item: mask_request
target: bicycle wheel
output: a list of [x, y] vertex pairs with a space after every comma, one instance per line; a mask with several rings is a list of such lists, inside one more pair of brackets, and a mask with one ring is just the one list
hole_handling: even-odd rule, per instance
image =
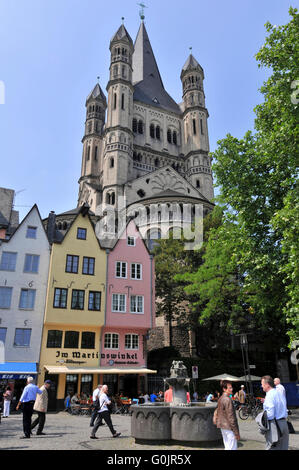
[[246, 406], [239, 408], [239, 415], [240, 419], [245, 420], [249, 417], [250, 412], [248, 407]]

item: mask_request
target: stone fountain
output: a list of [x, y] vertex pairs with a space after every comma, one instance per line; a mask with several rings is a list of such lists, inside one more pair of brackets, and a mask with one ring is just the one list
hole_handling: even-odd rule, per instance
[[132, 406], [131, 433], [137, 443], [147, 442], [148, 443], [165, 443], [165, 441], [195, 444], [201, 442], [213, 442], [221, 440], [221, 432], [213, 423], [213, 416], [216, 406], [214, 403], [209, 404], [193, 403], [187, 404], [187, 392], [190, 380], [187, 375], [187, 370], [182, 361], [173, 361], [171, 369], [170, 377], [164, 380], [167, 384], [173, 387], [173, 401], [170, 403], [152, 403], [136, 405]]

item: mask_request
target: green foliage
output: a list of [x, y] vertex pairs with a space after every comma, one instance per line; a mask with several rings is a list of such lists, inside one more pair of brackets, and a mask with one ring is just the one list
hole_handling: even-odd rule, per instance
[[215, 163], [213, 169], [220, 191], [218, 202], [222, 204], [223, 218], [221, 226], [210, 231], [204, 247], [203, 262], [197, 270], [191, 270], [174, 278], [188, 283], [185, 292], [198, 298], [193, 302], [193, 308], [198, 310], [200, 324], [206, 324], [211, 321], [223, 330], [236, 332], [256, 328], [271, 336], [279, 348], [285, 341], [285, 331], [292, 340], [299, 337], [298, 322], [298, 194], [296, 188], [299, 148], [299, 105], [293, 102], [291, 85], [299, 76], [299, 18], [297, 10], [290, 9], [291, 21], [285, 26], [275, 27], [267, 23], [266, 27], [269, 34], [263, 46], [256, 57], [260, 66], [272, 67], [272, 73], [261, 89], [265, 101], [256, 107], [255, 133], [247, 132], [242, 140], [229, 135], [218, 143], [218, 147], [213, 155]]

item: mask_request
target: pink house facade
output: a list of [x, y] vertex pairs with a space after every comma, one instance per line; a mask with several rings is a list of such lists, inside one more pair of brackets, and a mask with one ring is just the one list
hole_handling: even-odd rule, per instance
[[[109, 381], [109, 389], [121, 391], [132, 397], [146, 388], [147, 364], [147, 337], [149, 329], [155, 328], [154, 260], [147, 248], [134, 222], [130, 220], [122, 236], [108, 255], [106, 294], [105, 323], [102, 332], [100, 366], [112, 368], [111, 373], [103, 378], [103, 382]], [[117, 373], [113, 375], [113, 368]]]

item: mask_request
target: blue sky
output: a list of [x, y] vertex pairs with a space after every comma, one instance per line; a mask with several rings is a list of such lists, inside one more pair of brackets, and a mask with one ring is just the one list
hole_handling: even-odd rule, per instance
[[[80, 172], [85, 114], [85, 100], [100, 75], [101, 88], [105, 91], [109, 76], [109, 41], [121, 23], [121, 17], [125, 16], [125, 25], [134, 41], [140, 24], [138, 1], [132, 0], [107, 2], [103, 0], [0, 0], [0, 80], [5, 86], [5, 104], [0, 104], [0, 185], [17, 191], [15, 206], [22, 218], [36, 202], [43, 218], [53, 209], [58, 214], [76, 207]], [[183, 0], [146, 0], [145, 23], [166, 91], [179, 103], [182, 99], [180, 72], [192, 46], [192, 53], [204, 69], [206, 102], [210, 116], [208, 121], [211, 151], [215, 150], [218, 141], [228, 133], [240, 138], [255, 125], [253, 108], [263, 99], [258, 90], [269, 72], [258, 68], [254, 57], [264, 42], [266, 34], [264, 25], [267, 21], [279, 25], [289, 22], [288, 8], [298, 6], [298, 1], [276, 0]]]

